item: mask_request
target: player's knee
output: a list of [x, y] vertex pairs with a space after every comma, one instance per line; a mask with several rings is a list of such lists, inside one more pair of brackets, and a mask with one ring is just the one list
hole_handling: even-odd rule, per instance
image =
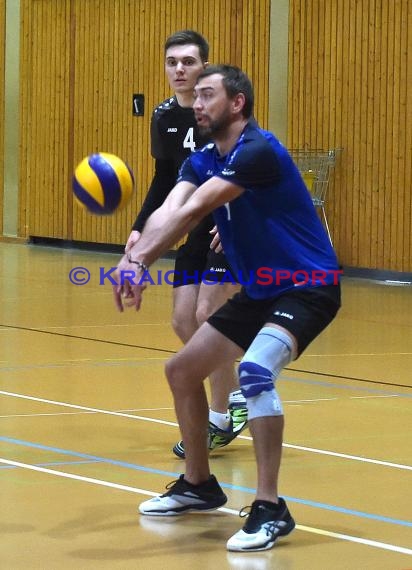
[[177, 357], [173, 357], [165, 363], [165, 374], [171, 390], [174, 395], [176, 396], [180, 390], [184, 389], [185, 381], [184, 375], [184, 371], [177, 361]]
[[165, 366], [165, 375], [170, 385], [174, 380], [175, 374], [177, 370], [177, 367], [175, 367], [174, 362], [174, 358], [170, 358], [166, 363]]
[[252, 362], [242, 361], [239, 366], [239, 382], [242, 392], [246, 399], [248, 411], [248, 415], [249, 421], [260, 417], [277, 416], [283, 415], [283, 408], [278, 394], [274, 386], [274, 378], [272, 372], [264, 367]]
[[239, 383], [246, 398], [271, 390], [278, 375], [281, 369], [290, 361], [292, 348], [292, 340], [284, 331], [271, 327], [263, 327], [259, 332], [245, 354], [239, 366]]
[[275, 388], [275, 381], [281, 369], [290, 361], [292, 348], [292, 340], [287, 334], [277, 328], [269, 327], [264, 327], [258, 334], [241, 361], [238, 372], [240, 388], [247, 401], [248, 415], [250, 419], [267, 416], [283, 415], [282, 404]]

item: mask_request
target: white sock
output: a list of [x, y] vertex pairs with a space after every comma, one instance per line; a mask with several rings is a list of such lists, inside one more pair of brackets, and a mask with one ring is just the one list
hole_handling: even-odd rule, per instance
[[238, 390], [232, 391], [229, 395], [229, 404], [238, 403], [244, 403], [246, 406], [246, 400], [242, 393], [240, 389]]
[[230, 415], [227, 413], [222, 413], [216, 412], [210, 409], [209, 412], [209, 421], [219, 428], [226, 431], [230, 424]]

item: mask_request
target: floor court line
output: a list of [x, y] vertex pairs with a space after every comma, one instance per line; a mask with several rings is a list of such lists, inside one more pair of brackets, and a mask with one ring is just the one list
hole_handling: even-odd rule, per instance
[[[400, 398], [412, 398], [412, 394], [408, 393], [398, 393], [393, 391], [388, 391], [387, 388], [398, 387], [410, 389], [411, 386], [391, 384], [376, 382], [385, 385], [385, 388], [373, 388], [361, 386], [350, 386], [342, 384], [338, 384], [321, 380], [314, 380], [298, 377], [292, 377], [281, 374], [278, 380], [292, 382], [336, 389], [337, 390], [347, 390], [366, 393], [381, 396], [397, 396]], [[306, 372], [302, 370], [296, 370], [296, 372], [302, 372], [307, 374], [333, 377], [334, 376], [318, 372]], [[347, 380], [354, 380], [359, 381], [359, 379], [343, 378]], [[373, 381], [364, 380], [363, 381], [376, 383]]]
[[[13, 444], [55, 453], [71, 457], [81, 458], [85, 460], [90, 460], [94, 462], [104, 463], [121, 467], [154, 474], [176, 478], [180, 475], [180, 472], [166, 471], [120, 460], [102, 457], [70, 450], [45, 445], [39, 443], [24, 441], [3, 436], [0, 436], [0, 441]], [[301, 504], [309, 507], [322, 509], [338, 513], [376, 521], [386, 523], [399, 525], [412, 528], [412, 522], [364, 512], [352, 509], [289, 496], [284, 496], [288, 501]], [[256, 489], [248, 487], [221, 482], [222, 487], [236, 491], [240, 491], [252, 494], [256, 494]], [[69, 465], [73, 462], [61, 462], [60, 465]], [[0, 466], [0, 470], [5, 468]]]
[[[0, 415], [0, 419], [15, 418], [19, 417], [22, 418], [27, 418], [55, 416], [82, 415], [101, 413], [98, 411], [79, 411], [77, 412], [66, 412], [44, 413], [34, 413], [12, 414]], [[117, 413], [134, 412], [147, 412], [172, 411], [175, 409], [171, 407], [161, 407], [157, 408], [139, 408], [123, 410], [113, 410]], [[338, 400], [336, 399], [314, 399], [312, 400], [284, 400], [283, 403], [286, 404], [294, 405], [298, 404], [315, 403], [322, 401], [327, 401]]]
[[[12, 397], [45, 403], [82, 410], [84, 411], [129, 418], [129, 419], [138, 420], [166, 425], [174, 427], [178, 427], [178, 423], [174, 422], [119, 412], [94, 408], [73, 404], [41, 398], [0, 390], [0, 395], [3, 395]], [[412, 471], [412, 466], [380, 460], [347, 454], [291, 444], [284, 443], [283, 447], [311, 453], [315, 453], [325, 455], [356, 461], [405, 470]], [[239, 435], [238, 438], [251, 441], [252, 437]]]
[[138, 416], [131, 414], [101, 409], [78, 405], [46, 399], [30, 396], [9, 392], [4, 391], [0, 391], [0, 395], [3, 395], [45, 403], [82, 410], [90, 412], [94, 412], [101, 413], [106, 415], [110, 415], [129, 418], [130, 419], [137, 419], [149, 421], [154, 423], [158, 423], [175, 427], [178, 425], [174, 422], [169, 422], [164, 420], [160, 420], [153, 418], [146, 418], [143, 416]]
[[[78, 415], [91, 415], [99, 413], [94, 411], [79, 411], [75, 412], [64, 412], [46, 413], [14, 414], [0, 415], [0, 419], [15, 418], [49, 417]], [[118, 413], [132, 412], [136, 412], [138, 411], [142, 412], [147, 411], [157, 412], [162, 411], [170, 411], [174, 409], [170, 407], [165, 407], [163, 408], [144, 408], [121, 410], [117, 410]]]
[[[101, 480], [67, 473], [55, 470], [0, 458], [0, 463], [47, 474], [71, 479], [84, 482], [103, 486], [149, 496], [157, 496], [158, 494], [151, 491]], [[404, 554], [412, 556], [412, 549], [407, 548], [395, 545], [344, 534], [336, 533], [321, 529], [306, 526], [297, 524], [296, 529], [306, 532], [342, 540], [357, 543], [363, 545]], [[238, 515], [238, 511], [231, 509], [222, 507], [218, 511], [233, 515]]]

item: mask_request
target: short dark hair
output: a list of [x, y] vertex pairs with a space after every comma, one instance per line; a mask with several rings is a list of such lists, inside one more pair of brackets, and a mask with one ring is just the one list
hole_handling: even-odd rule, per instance
[[193, 44], [198, 46], [199, 50], [200, 57], [203, 62], [207, 62], [209, 55], [209, 45], [206, 39], [199, 33], [193, 30], [182, 30], [175, 33], [168, 37], [165, 43], [164, 49], [165, 53], [170, 47], [177, 45], [184, 45]]
[[199, 75], [197, 81], [198, 81], [205, 77], [216, 74], [219, 74], [223, 76], [222, 82], [228, 96], [232, 99], [239, 93], [243, 93], [245, 100], [245, 104], [243, 108], [242, 113], [245, 118], [250, 118], [253, 112], [254, 98], [254, 92], [252, 84], [247, 75], [239, 68], [235, 66], [223, 64], [218, 65], [211, 65], [205, 68]]

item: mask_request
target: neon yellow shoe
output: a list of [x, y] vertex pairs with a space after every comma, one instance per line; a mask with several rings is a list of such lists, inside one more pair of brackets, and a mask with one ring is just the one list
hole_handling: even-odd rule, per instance
[[[247, 426], [248, 421], [247, 414], [247, 409], [243, 403], [233, 403], [229, 405], [230, 423], [227, 430], [223, 430], [215, 425], [211, 422], [209, 422], [209, 450], [212, 451], [212, 450], [226, 446], [238, 436]], [[184, 444], [182, 439], [173, 448], [173, 453], [180, 458], [184, 459], [185, 457]]]

